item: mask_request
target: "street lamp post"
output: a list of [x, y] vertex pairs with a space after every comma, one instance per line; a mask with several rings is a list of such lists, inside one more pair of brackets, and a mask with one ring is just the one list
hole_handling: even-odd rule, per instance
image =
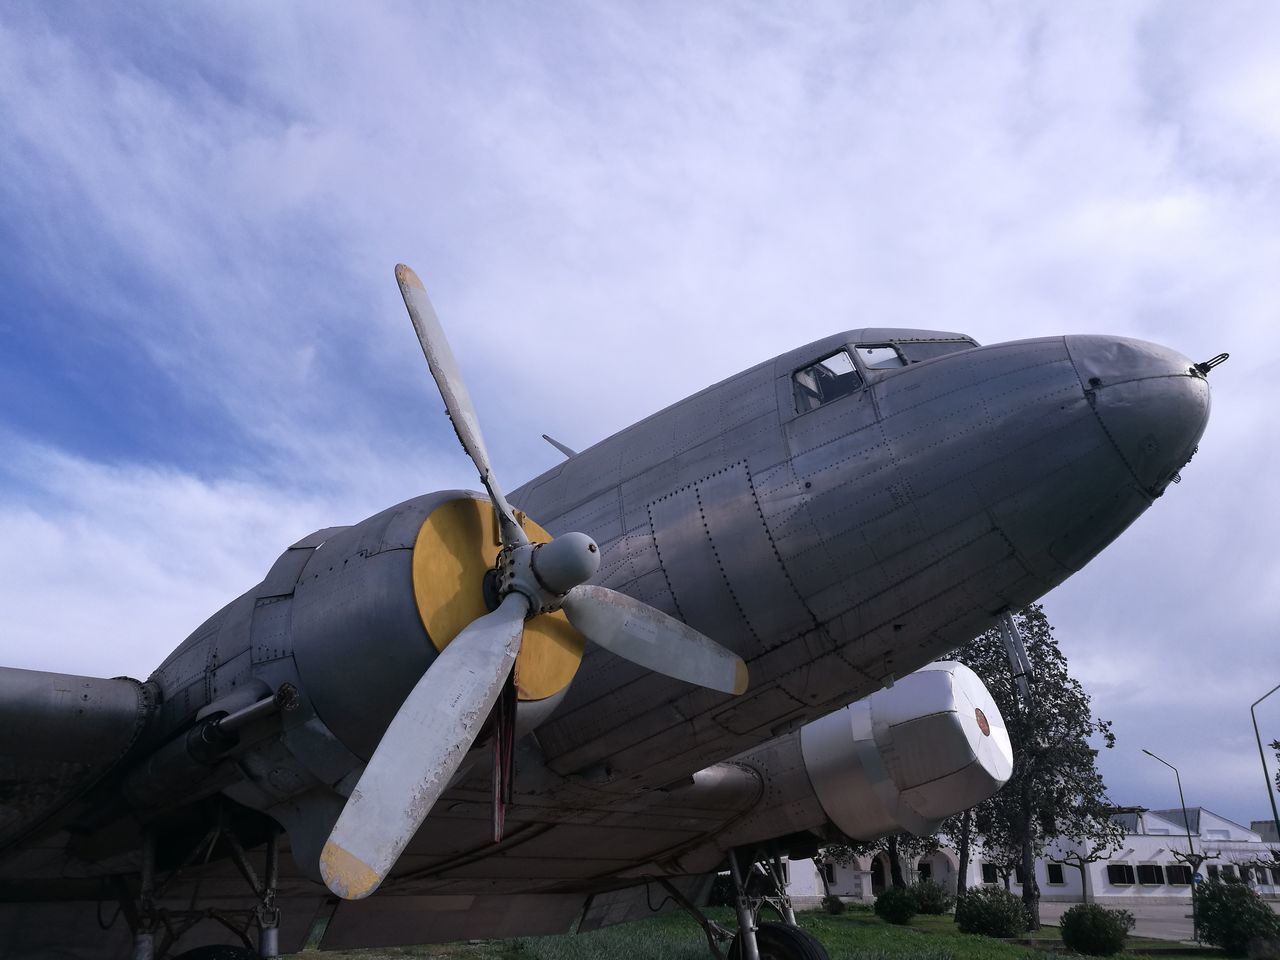
[[1199, 940], [1198, 914], [1197, 903], [1198, 894], [1195, 874], [1198, 873], [1199, 864], [1195, 854], [1191, 836], [1190, 826], [1178, 769], [1172, 764], [1143, 747], [1142, 752], [1173, 770], [1175, 774], [1188, 845], [1188, 863], [1192, 865], [1193, 874], [1191, 887], [1193, 930], [1195, 940]]
[[1273, 815], [1273, 824], [1276, 830], [1276, 840], [1280, 843], [1280, 816], [1277, 812], [1275, 793], [1267, 767], [1265, 756], [1263, 749], [1256, 717], [1256, 706], [1280, 688], [1278, 684], [1252, 704], [1250, 709], [1261, 762], [1264, 773], [1264, 779]]

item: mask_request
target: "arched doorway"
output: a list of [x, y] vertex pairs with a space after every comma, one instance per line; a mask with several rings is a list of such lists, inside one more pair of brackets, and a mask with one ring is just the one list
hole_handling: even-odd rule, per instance
[[954, 889], [956, 880], [956, 872], [959, 862], [945, 850], [939, 850], [920, 859], [916, 867], [917, 875], [921, 880], [932, 880], [947, 889]]
[[883, 892], [887, 885], [890, 874], [887, 857], [882, 853], [876, 855], [870, 864], [870, 871], [872, 894], [876, 896]]

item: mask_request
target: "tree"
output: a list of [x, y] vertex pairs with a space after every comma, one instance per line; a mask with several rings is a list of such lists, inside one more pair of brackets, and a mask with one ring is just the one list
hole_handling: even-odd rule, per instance
[[1090, 903], [1090, 893], [1088, 879], [1088, 866], [1093, 863], [1108, 860], [1117, 849], [1112, 844], [1098, 845], [1092, 845], [1086, 844], [1079, 849], [1069, 850], [1051, 858], [1051, 862], [1074, 868], [1080, 872], [1083, 903]]
[[1083, 903], [1090, 903], [1090, 893], [1088, 881], [1088, 864], [1108, 860], [1119, 850], [1124, 836], [1123, 828], [1107, 814], [1105, 824], [1099, 821], [1095, 837], [1064, 844], [1060, 841], [1058, 847], [1051, 852], [1050, 861], [1075, 868], [1080, 873]]
[[950, 655], [969, 666], [984, 680], [1004, 718], [1014, 751], [1014, 770], [1010, 781], [1000, 792], [975, 809], [975, 826], [993, 863], [1005, 859], [1021, 865], [1024, 879], [1022, 895], [1034, 927], [1039, 928], [1039, 892], [1033, 866], [1050, 839], [1072, 840], [1082, 845], [1105, 846], [1116, 836], [1117, 828], [1109, 816], [1104, 784], [1096, 765], [1096, 752], [1089, 739], [1100, 736], [1104, 749], [1115, 745], [1110, 722], [1093, 718], [1088, 692], [1069, 673], [1066, 660], [1053, 635], [1053, 629], [1039, 605], [1033, 605], [1015, 616], [1034, 674], [1030, 697], [1021, 697], [998, 629], [989, 630]]
[[974, 810], [971, 808], [946, 819], [940, 829], [940, 833], [950, 838], [954, 844], [957, 852], [957, 871], [955, 895], [958, 898], [964, 894], [966, 889], [966, 878], [972, 851], [972, 844], [974, 833]]
[[[1250, 955], [1256, 955], [1250, 950], [1251, 940], [1274, 941], [1280, 937], [1280, 921], [1265, 902], [1241, 880], [1229, 877], [1224, 879], [1211, 879], [1200, 892], [1199, 929], [1204, 940], [1222, 948], [1231, 955], [1239, 956], [1249, 950]], [[1267, 956], [1275, 955], [1269, 950]]]

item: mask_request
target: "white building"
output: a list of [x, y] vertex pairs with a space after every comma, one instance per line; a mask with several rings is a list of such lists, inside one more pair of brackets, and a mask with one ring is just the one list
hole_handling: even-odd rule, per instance
[[[1034, 865], [1043, 901], [1081, 902], [1086, 884], [1090, 900], [1121, 906], [1142, 902], [1191, 902], [1192, 870], [1174, 855], [1187, 852], [1187, 828], [1180, 810], [1152, 810], [1132, 808], [1113, 817], [1126, 829], [1121, 845], [1107, 859], [1085, 864], [1084, 875], [1073, 865], [1044, 858]], [[1244, 878], [1264, 897], [1280, 899], [1280, 865], [1272, 861], [1272, 847], [1259, 830], [1247, 828], [1201, 807], [1187, 808], [1192, 845], [1197, 854], [1214, 854], [1200, 869], [1205, 879], [1228, 874]], [[852, 864], [819, 866], [809, 859], [789, 863], [789, 890], [797, 906], [817, 905], [824, 892], [819, 869], [825, 869], [832, 894], [851, 900], [872, 901], [890, 879], [887, 857], [882, 853], [857, 859]], [[946, 845], [935, 853], [902, 866], [909, 879], [928, 876], [954, 891], [958, 860], [954, 849]], [[997, 865], [985, 861], [980, 848], [974, 848], [968, 868], [966, 886], [1004, 884]], [[1015, 890], [1021, 887], [1021, 869], [1008, 879]], [[1066, 843], [1050, 851], [1062, 856], [1074, 848]]]
[[[812, 859], [789, 862], [789, 892], [797, 908], [817, 905], [824, 894], [821, 870], [825, 873], [831, 894], [846, 900], [871, 902], [890, 882], [891, 875], [887, 854], [878, 853], [872, 857], [856, 858], [852, 864], [816, 864]], [[917, 878], [932, 879], [951, 890], [955, 890], [958, 861], [955, 851], [945, 846], [932, 854], [903, 863], [903, 871], [909, 882]]]

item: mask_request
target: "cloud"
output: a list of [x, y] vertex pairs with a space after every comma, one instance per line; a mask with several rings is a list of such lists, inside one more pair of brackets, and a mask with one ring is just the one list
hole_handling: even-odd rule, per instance
[[[0, 497], [16, 624], [0, 641], [3, 658], [57, 659], [32, 639], [54, 610], [61, 669], [118, 672], [94, 630], [143, 616], [119, 643], [120, 663], [140, 664], [259, 577], [279, 549], [308, 529], [358, 517], [433, 486], [475, 486], [429, 383], [390, 274], [401, 259], [426, 279], [474, 392], [499, 471], [510, 487], [558, 461], [541, 431], [578, 448], [754, 362], [840, 329], [892, 325], [967, 331], [985, 342], [1069, 332], [1107, 332], [1167, 342], [1198, 360], [1227, 349], [1233, 360], [1213, 373], [1215, 416], [1186, 477], [1111, 549], [1046, 601], [1063, 643], [1130, 752], [1172, 733], [1205, 771], [1237, 746], [1206, 731], [1239, 730], [1253, 677], [1265, 678], [1280, 581], [1278, 514], [1266, 508], [1275, 471], [1275, 277], [1279, 271], [1280, 66], [1274, 5], [811, 5], [801, 8], [579, 3], [547, 11], [497, 4], [456, 8], [220, 5], [136, 8], [8, 6], [0, 19], [0, 226], [9, 299], [0, 336], [42, 344], [40, 378], [66, 388], [70, 413], [35, 435], [20, 435], [15, 399]], [[1225, 779], [1204, 800], [1239, 820], [1248, 813]], [[93, 416], [97, 447], [66, 425]], [[145, 456], [112, 439], [147, 434]], [[142, 398], [123, 404], [122, 379]]]
[[199, 622], [261, 579], [279, 552], [310, 531], [342, 517], [335, 505], [242, 480], [225, 479], [209, 482], [164, 468], [95, 464], [48, 449], [15, 443], [5, 447], [5, 481], [25, 483], [40, 491], [25, 502], [0, 503], [0, 581], [6, 617], [3, 639], [6, 665], [105, 676], [124, 674], [145, 677]]

